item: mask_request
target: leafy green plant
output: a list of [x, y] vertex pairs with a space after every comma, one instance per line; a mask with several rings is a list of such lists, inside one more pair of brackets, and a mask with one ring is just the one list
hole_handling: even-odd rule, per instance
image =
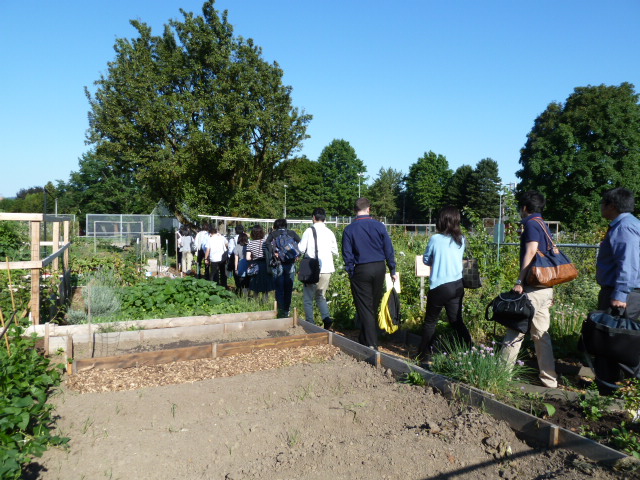
[[407, 384], [418, 386], [422, 386], [426, 385], [426, 381], [424, 377], [418, 372], [412, 369], [411, 371], [404, 374], [400, 381]]
[[620, 398], [624, 401], [625, 409], [629, 414], [634, 422], [637, 422], [640, 418], [640, 380], [634, 378], [625, 380], [624, 384], [619, 391]]
[[627, 428], [626, 422], [622, 422], [620, 428], [612, 428], [612, 440], [614, 445], [635, 458], [640, 459], [640, 439], [637, 434]]
[[178, 279], [164, 278], [152, 278], [122, 290], [122, 315], [129, 319], [142, 319], [151, 316], [158, 318], [175, 316], [196, 315], [204, 315], [222, 313], [226, 310], [236, 297], [233, 293], [214, 283], [206, 280], [188, 277]]
[[611, 406], [615, 399], [610, 396], [603, 396], [599, 395], [596, 385], [589, 386], [589, 388], [579, 403], [579, 404], [583, 411], [583, 413], [588, 420], [597, 421], [601, 419], [606, 412], [608, 407]]
[[455, 340], [442, 340], [443, 351], [432, 356], [432, 369], [436, 372], [491, 393], [498, 394], [516, 390], [516, 381], [528, 375], [530, 371], [520, 360], [514, 365], [508, 365], [496, 351], [494, 345], [489, 346], [481, 344], [469, 348]]
[[23, 327], [13, 324], [8, 331], [10, 342], [10, 355], [6, 348], [0, 347], [0, 479], [16, 479], [21, 478], [23, 466], [29, 463], [34, 456], [40, 456], [49, 446], [64, 445], [69, 439], [51, 435], [53, 405], [47, 403], [51, 389], [59, 384], [63, 370], [63, 365], [51, 365], [50, 360], [41, 355], [35, 348], [36, 341], [35, 337], [25, 338], [21, 336], [24, 331]]

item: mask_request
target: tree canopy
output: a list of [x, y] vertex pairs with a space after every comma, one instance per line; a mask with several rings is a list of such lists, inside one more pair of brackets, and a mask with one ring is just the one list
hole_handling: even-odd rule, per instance
[[448, 162], [445, 156], [429, 151], [411, 165], [406, 180], [407, 195], [410, 201], [412, 216], [415, 221], [422, 222], [426, 220], [433, 220], [433, 215], [437, 210], [443, 206], [444, 196], [449, 180], [452, 175]]
[[470, 178], [471, 181], [468, 188], [468, 201], [467, 206], [474, 210], [477, 215], [481, 218], [493, 218], [498, 216], [499, 204], [499, 191], [501, 182], [497, 162], [489, 158], [485, 158], [478, 162]]
[[547, 197], [546, 218], [561, 221], [571, 228], [584, 228], [601, 221], [599, 204], [602, 192], [619, 185], [640, 193], [640, 108], [634, 86], [626, 82], [617, 86], [589, 86], [576, 88], [564, 104], [552, 102], [543, 113], [538, 116], [521, 152], [520, 163], [522, 167], [516, 174], [522, 181], [517, 188], [519, 193], [529, 190], [539, 190]]
[[344, 139], [335, 139], [321, 152], [318, 161], [323, 188], [323, 193], [325, 200], [325, 210], [336, 215], [353, 215], [353, 206], [358, 196], [358, 186], [363, 197], [365, 192], [364, 182], [366, 178], [360, 175], [366, 173], [366, 168], [363, 163], [357, 156], [355, 149]]
[[393, 221], [398, 215], [400, 209], [399, 201], [404, 178], [402, 172], [389, 168], [381, 168], [378, 173], [377, 177], [368, 189], [368, 195], [373, 213], [377, 216], [386, 217], [388, 221]]
[[283, 72], [277, 63], [270, 64], [263, 60], [261, 50], [251, 39], [235, 38], [225, 11], [221, 16], [214, 8], [214, 0], [204, 2], [201, 17], [181, 10], [183, 21], [170, 20], [161, 35], [153, 35], [150, 27], [140, 21], [131, 21], [138, 34], [136, 38], [115, 40], [115, 60], [109, 62], [107, 73], [95, 82], [97, 87], [94, 96], [87, 90], [90, 106], [88, 139], [95, 147], [96, 154], [117, 168], [131, 172], [155, 200], [162, 200], [183, 219], [185, 212], [224, 214], [232, 210], [241, 210], [247, 215], [259, 215], [268, 203], [272, 183], [276, 180], [276, 166], [299, 149], [306, 136], [306, 126], [312, 117], [292, 106], [291, 87], [282, 84]]

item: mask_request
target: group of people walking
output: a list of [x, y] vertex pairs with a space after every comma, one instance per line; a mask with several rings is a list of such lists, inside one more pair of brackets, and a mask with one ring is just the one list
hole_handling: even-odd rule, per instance
[[182, 255], [182, 274], [192, 272], [190, 255], [196, 254], [196, 275], [200, 278], [206, 278], [227, 288], [227, 277], [233, 277], [236, 291], [240, 295], [250, 295], [265, 300], [270, 292], [274, 291], [279, 317], [289, 317], [296, 271], [296, 262], [305, 255], [319, 260], [320, 271], [318, 283], [304, 284], [304, 307], [306, 319], [313, 323], [314, 302], [318, 308], [325, 328], [330, 328], [333, 322], [325, 296], [331, 275], [335, 270], [333, 258], [339, 254], [335, 234], [325, 225], [326, 215], [324, 208], [316, 208], [312, 215], [312, 226], [305, 231], [301, 237], [294, 231], [289, 229], [287, 219], [277, 219], [268, 234], [260, 224], [253, 225], [248, 235], [241, 224], [235, 227], [235, 235], [226, 237], [213, 226], [204, 226], [194, 237], [183, 228], [179, 244]]
[[[233, 237], [227, 238], [211, 226], [204, 228], [190, 240], [183, 234], [180, 245], [183, 252], [183, 272], [189, 268], [189, 252], [196, 252], [197, 273], [226, 286], [225, 268], [234, 276], [237, 291], [264, 297], [274, 290], [280, 316], [289, 316], [297, 259], [305, 255], [319, 259], [320, 274], [318, 283], [304, 284], [304, 307], [306, 320], [314, 323], [314, 302], [318, 308], [325, 328], [331, 328], [332, 321], [325, 295], [335, 268], [333, 258], [339, 254], [335, 234], [325, 226], [326, 215], [323, 208], [315, 208], [312, 216], [313, 224], [300, 236], [288, 228], [286, 219], [276, 219], [272, 231], [266, 235], [262, 226], [255, 224], [247, 235], [242, 226], [237, 226]], [[385, 226], [371, 216], [369, 199], [359, 198], [355, 205], [356, 218], [344, 229], [342, 240], [342, 254], [360, 326], [359, 343], [378, 349], [377, 319], [384, 288], [384, 278], [388, 271], [393, 282], [398, 281], [394, 248]], [[601, 204], [601, 215], [611, 223], [597, 253], [596, 279], [601, 288], [598, 300], [598, 309], [621, 308], [626, 317], [636, 321], [640, 316], [640, 220], [633, 216], [635, 201], [633, 192], [624, 188], [616, 188], [605, 192]], [[436, 222], [436, 234], [430, 237], [422, 262], [430, 267], [430, 289], [428, 293], [422, 339], [417, 358], [427, 367], [436, 347], [436, 326], [443, 308], [459, 342], [471, 346], [473, 341], [463, 319], [463, 302], [465, 291], [462, 280], [463, 256], [468, 243], [462, 233], [460, 211], [451, 205], [440, 209]], [[522, 222], [519, 274], [512, 288], [517, 293], [526, 294], [535, 310], [529, 334], [533, 341], [542, 385], [551, 388], [559, 385], [549, 331], [554, 288], [528, 284], [528, 273], [537, 252], [545, 253], [554, 247], [550, 242], [551, 234], [542, 216], [546, 198], [539, 191], [529, 191], [520, 196], [518, 206]], [[601, 393], [610, 394], [621, 374], [619, 367], [605, 359], [596, 359], [595, 366], [597, 381]], [[515, 364], [524, 337], [523, 333], [507, 328], [501, 355], [508, 365]], [[292, 257], [286, 247], [287, 241], [294, 243], [296, 252]], [[253, 266], [253, 272], [247, 272], [247, 265]]]
[[[640, 220], [633, 215], [635, 204], [634, 194], [629, 189], [618, 187], [604, 193], [601, 203], [601, 215], [610, 222], [607, 232], [600, 245], [596, 263], [596, 280], [601, 287], [598, 299], [598, 310], [620, 309], [623, 316], [635, 321], [640, 317]], [[418, 358], [427, 365], [434, 350], [435, 329], [440, 313], [444, 309], [458, 339], [470, 347], [473, 341], [463, 320], [462, 309], [464, 290], [462, 283], [462, 261], [466, 242], [460, 231], [460, 212], [454, 207], [445, 207], [440, 212], [436, 224], [437, 233], [430, 238], [423, 260], [431, 269], [430, 289], [428, 293], [423, 335]], [[520, 271], [512, 289], [517, 293], [527, 295], [535, 310], [529, 333], [533, 341], [538, 365], [540, 383], [546, 387], [553, 388], [559, 385], [549, 330], [551, 321], [550, 311], [553, 301], [553, 288], [528, 284], [529, 272], [537, 252], [546, 253], [553, 248], [548, 239], [552, 237], [541, 215], [545, 206], [545, 197], [539, 191], [529, 191], [520, 196], [518, 206], [522, 222], [522, 232], [520, 238]], [[615, 382], [619, 380], [623, 373], [617, 363], [604, 358], [595, 358], [596, 383], [601, 394], [608, 395], [615, 391]], [[520, 350], [525, 334], [508, 328], [503, 342], [502, 357], [508, 366], [514, 364]]]

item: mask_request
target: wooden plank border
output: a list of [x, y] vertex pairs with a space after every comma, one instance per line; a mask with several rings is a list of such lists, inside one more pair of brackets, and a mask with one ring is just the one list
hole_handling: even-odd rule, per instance
[[209, 358], [217, 358], [252, 352], [258, 350], [278, 348], [292, 348], [304, 346], [328, 344], [329, 333], [321, 333], [271, 338], [238, 342], [222, 343], [215, 343], [206, 345], [180, 348], [114, 356], [74, 360], [73, 365], [73, 373], [94, 369], [103, 369], [126, 368], [160, 364], [182, 361]]

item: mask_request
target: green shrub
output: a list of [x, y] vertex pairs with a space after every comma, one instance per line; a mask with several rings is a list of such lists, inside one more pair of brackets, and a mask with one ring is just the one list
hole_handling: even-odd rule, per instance
[[52, 415], [53, 408], [47, 401], [51, 389], [60, 383], [62, 372], [62, 365], [51, 366], [50, 360], [39, 354], [35, 347], [36, 339], [20, 337], [25, 329], [12, 324], [9, 331], [11, 355], [3, 344], [0, 348], [0, 479], [16, 479], [21, 478], [23, 466], [29, 463], [34, 456], [40, 456], [50, 446], [65, 444], [69, 439], [51, 435]]
[[112, 270], [104, 269], [90, 274], [87, 285], [82, 289], [82, 294], [85, 304], [85, 308], [90, 312], [91, 316], [107, 316], [117, 314], [120, 310], [121, 306], [117, 291], [121, 281], [118, 277]]

